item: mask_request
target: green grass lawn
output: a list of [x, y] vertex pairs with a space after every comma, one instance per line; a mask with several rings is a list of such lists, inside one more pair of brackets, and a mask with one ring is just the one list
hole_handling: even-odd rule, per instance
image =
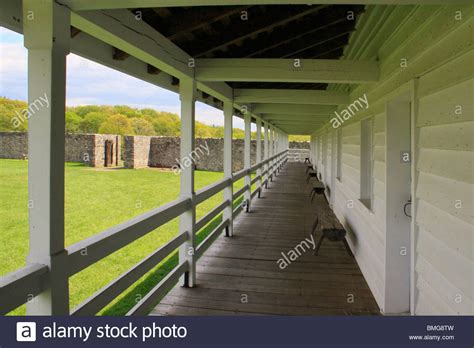
[[[138, 215], [176, 199], [179, 194], [179, 177], [171, 172], [154, 169], [94, 169], [75, 163], [67, 163], [65, 170], [66, 175], [65, 204], [65, 223], [66, 247]], [[0, 229], [2, 237], [0, 248], [0, 275], [4, 275], [25, 265], [29, 248], [28, 231], [27, 161], [1, 159], [0, 164]], [[73, 308], [149, 254], [176, 235], [178, 231], [178, 219], [175, 219], [70, 278], [70, 306]], [[176, 252], [162, 262], [103, 310], [101, 314], [112, 315], [123, 315], [178, 263]], [[197, 190], [221, 179], [224, 174], [214, 172], [196, 171], [195, 186]], [[197, 220], [222, 201], [222, 192], [197, 206]], [[220, 216], [198, 234], [198, 241], [202, 240], [220, 221]], [[11, 313], [20, 315], [25, 313], [24, 305]], [[233, 185], [237, 189], [243, 186], [243, 179]]]

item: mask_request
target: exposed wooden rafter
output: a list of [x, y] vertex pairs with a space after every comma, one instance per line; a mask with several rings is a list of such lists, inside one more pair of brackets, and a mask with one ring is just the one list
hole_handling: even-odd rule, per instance
[[[254, 37], [259, 34], [265, 32], [270, 31], [280, 26], [288, 24], [296, 20], [317, 12], [321, 10], [324, 6], [316, 6], [312, 7], [302, 6], [292, 6], [284, 10], [278, 7], [266, 9], [266, 13], [257, 20], [250, 20], [244, 23], [241, 22], [238, 31], [229, 30], [224, 32], [219, 35], [211, 37], [205, 42], [192, 42], [188, 45], [184, 46], [186, 51], [190, 52], [193, 57], [203, 57], [232, 45], [241, 43], [246, 39]], [[257, 16], [258, 14], [253, 14]]]
[[157, 75], [161, 73], [161, 70], [153, 66], [154, 65], [147, 64], [147, 71], [148, 73], [153, 75]]
[[115, 47], [113, 47], [113, 58], [114, 60], [123, 61], [129, 57], [130, 57], [130, 54], [123, 51]]

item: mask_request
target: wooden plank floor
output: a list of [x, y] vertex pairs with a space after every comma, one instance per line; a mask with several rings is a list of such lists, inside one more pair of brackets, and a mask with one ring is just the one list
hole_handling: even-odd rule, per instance
[[[308, 250], [282, 270], [276, 260], [282, 258], [282, 252], [286, 255], [307, 237], [310, 241], [310, 230], [315, 218], [316, 209], [327, 202], [321, 197], [317, 197], [311, 205], [309, 197], [311, 184], [306, 184], [305, 170], [306, 166], [301, 163], [287, 163], [278, 175], [263, 193], [261, 198], [252, 201], [251, 213], [241, 213], [234, 222], [234, 234], [233, 238], [219, 237], [198, 262], [197, 267], [197, 286], [193, 288], [183, 288], [177, 285], [165, 296], [157, 307], [152, 311], [151, 315], [356, 315], [379, 314], [379, 309], [367, 284], [355, 260], [346, 251], [342, 242], [324, 241], [317, 257], [313, 254], [313, 250]], [[317, 243], [319, 236], [313, 240]]]

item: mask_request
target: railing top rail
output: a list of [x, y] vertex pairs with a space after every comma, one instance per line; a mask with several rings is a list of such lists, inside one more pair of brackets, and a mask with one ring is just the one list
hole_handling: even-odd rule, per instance
[[[180, 198], [174, 201], [104, 231], [98, 234], [70, 246], [66, 248], [68, 255], [68, 270], [69, 275], [74, 274], [127, 245], [176, 217], [188, 209], [193, 204], [190, 198]], [[88, 251], [84, 256], [84, 250]]]
[[6, 275], [0, 278], [0, 315], [3, 315], [18, 307], [26, 302], [30, 296], [35, 296], [45, 290], [48, 276], [49, 276], [49, 266], [42, 264], [30, 264]]

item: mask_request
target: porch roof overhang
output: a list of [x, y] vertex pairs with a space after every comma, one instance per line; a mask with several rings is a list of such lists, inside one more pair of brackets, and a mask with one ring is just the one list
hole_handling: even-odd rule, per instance
[[[74, 10], [114, 9], [121, 8], [145, 8], [199, 6], [213, 6], [236, 5], [270, 5], [287, 4], [289, 0], [158, 0], [68, 0], [60, 0], [59, 2], [67, 5]], [[292, 4], [299, 5], [322, 4], [364, 4], [371, 5], [375, 4], [382, 5], [414, 5], [418, 4], [435, 5], [442, 5], [447, 2], [444, 0], [292, 0]], [[460, 0], [451, 0], [450, 4], [460, 4], [467, 2]]]
[[[350, 103], [346, 90], [327, 90], [329, 84], [346, 85], [377, 82], [379, 77], [379, 66], [374, 57], [344, 57], [344, 49], [348, 46], [350, 35], [355, 31], [358, 19], [365, 10], [364, 4], [440, 4], [439, 0], [352, 0], [296, 1], [290, 6], [279, 0], [247, 1], [121, 0], [55, 0], [71, 9], [71, 51], [79, 55], [169, 90], [178, 92], [180, 79], [192, 78], [197, 80], [197, 100], [222, 110], [224, 101], [233, 100], [236, 116], [242, 116], [240, 109], [250, 110], [253, 118], [267, 121], [279, 130], [288, 134], [311, 134], [321, 126], [325, 116], [326, 124], [336, 107]], [[5, 11], [0, 16], [0, 23], [21, 33], [21, 1], [6, 0]], [[301, 114], [320, 117], [294, 117]]]

